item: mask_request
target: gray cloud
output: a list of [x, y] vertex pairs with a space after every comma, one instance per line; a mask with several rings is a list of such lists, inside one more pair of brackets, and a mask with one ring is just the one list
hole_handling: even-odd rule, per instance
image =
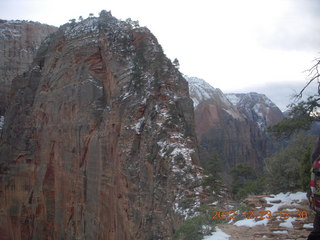
[[320, 15], [319, 17], [320, 9], [320, 0], [290, 0], [290, 8], [287, 9], [282, 16], [279, 17], [276, 22], [271, 31], [269, 29], [265, 29], [261, 28], [259, 31], [258, 36], [259, 41], [265, 46], [271, 48], [277, 48], [287, 50], [320, 50]]

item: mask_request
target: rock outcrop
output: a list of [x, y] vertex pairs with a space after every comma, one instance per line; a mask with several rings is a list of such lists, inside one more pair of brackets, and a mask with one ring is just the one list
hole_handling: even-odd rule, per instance
[[12, 21], [0, 20], [0, 86], [1, 84], [0, 93], [0, 116], [4, 116], [4, 111], [8, 104], [8, 96], [13, 78], [27, 70], [32, 62], [35, 55], [36, 51], [43, 40], [51, 33], [57, 30], [57, 28], [49, 25], [41, 24], [37, 22], [21, 21]]
[[192, 101], [189, 97], [187, 83], [179, 72], [166, 57], [156, 39], [148, 29], [115, 19], [109, 12], [102, 11], [99, 18], [92, 17], [82, 21], [65, 24], [41, 45], [29, 71], [14, 79], [10, 96], [11, 104], [5, 116], [0, 149], [0, 233], [1, 239], [101, 239], [116, 240], [169, 239], [185, 217], [192, 216], [200, 205], [202, 169], [198, 165], [198, 152], [194, 129]]
[[[195, 107], [195, 117], [196, 131], [201, 153], [201, 160], [206, 161], [212, 157], [214, 151], [220, 153], [224, 171], [228, 172], [239, 163], [243, 162], [247, 162], [257, 170], [263, 167], [262, 159], [274, 151], [273, 141], [264, 133], [262, 127], [268, 124], [274, 123], [279, 120], [276, 118], [269, 118], [269, 113], [272, 117], [272, 112], [262, 101], [256, 102], [255, 107], [248, 106], [250, 101], [245, 101], [243, 96], [243, 101], [238, 101], [239, 105], [235, 105], [228, 99], [231, 95], [225, 95], [220, 89], [214, 88], [203, 80], [193, 77], [186, 77], [189, 83], [190, 96], [193, 100]], [[268, 106], [273, 106], [268, 99], [265, 103], [270, 103]], [[252, 115], [247, 114], [253, 109]], [[261, 109], [266, 111], [254, 112]], [[260, 108], [256, 108], [260, 102]]]

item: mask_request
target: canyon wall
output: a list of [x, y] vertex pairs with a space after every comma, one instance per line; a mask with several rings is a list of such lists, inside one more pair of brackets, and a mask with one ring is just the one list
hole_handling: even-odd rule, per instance
[[5, 109], [8, 105], [8, 96], [13, 78], [21, 74], [28, 69], [34, 58], [36, 51], [43, 40], [50, 34], [57, 30], [56, 27], [38, 23], [37, 22], [21, 21], [17, 20], [13, 21], [0, 20], [0, 86], [1, 84], [0, 93], [0, 116], [4, 116]]

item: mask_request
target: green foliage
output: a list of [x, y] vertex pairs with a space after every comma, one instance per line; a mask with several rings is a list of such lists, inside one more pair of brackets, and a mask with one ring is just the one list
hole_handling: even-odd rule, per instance
[[246, 204], [240, 204], [242, 205], [238, 206], [237, 211], [241, 212], [248, 211], [252, 210], [252, 207]]
[[[203, 239], [203, 236], [208, 235], [209, 235], [214, 226], [219, 223], [221, 223], [225, 220], [217, 219], [213, 220], [212, 217], [212, 213], [213, 209], [209, 206], [205, 205], [200, 208], [200, 215], [195, 217], [193, 217], [185, 221], [185, 223], [177, 230], [173, 236], [172, 240], [199, 240]], [[202, 226], [209, 226], [209, 228], [205, 228]]]
[[147, 160], [150, 164], [153, 164], [154, 162], [154, 158], [150, 155], [148, 155]]
[[252, 167], [247, 163], [240, 163], [234, 168], [233, 168], [231, 172], [233, 176], [232, 191], [233, 194], [236, 199], [242, 199], [249, 195], [250, 194], [258, 194], [262, 193], [265, 189], [265, 182], [266, 180], [264, 176], [262, 176], [258, 177], [258, 175]]
[[144, 52], [146, 51], [146, 45], [144, 41], [141, 41], [137, 49], [135, 59], [134, 57], [133, 76], [133, 86], [135, 90], [139, 90], [143, 89], [141, 88], [143, 83], [143, 75], [142, 77], [143, 70], [146, 66], [147, 62], [144, 56]]
[[288, 138], [295, 133], [299, 132], [301, 129], [304, 130], [308, 130], [310, 127], [312, 120], [310, 116], [305, 115], [294, 118], [287, 118], [282, 121], [279, 123], [268, 128], [267, 131], [270, 132], [272, 136], [273, 136], [277, 139], [285, 138], [286, 139]]
[[231, 170], [232, 174], [235, 180], [240, 180], [244, 179], [246, 180], [251, 179], [255, 179], [256, 178], [256, 174], [254, 170], [249, 164], [250, 163], [241, 163], [236, 166], [236, 167]]
[[301, 99], [304, 90], [313, 82], [317, 81], [318, 84], [316, 93], [305, 101], [294, 103], [289, 106], [289, 117], [277, 124], [268, 128], [267, 131], [272, 135], [278, 139], [290, 137], [296, 135], [293, 139], [286, 148], [269, 158], [265, 159], [265, 167], [270, 190], [274, 192], [297, 190], [305, 190], [308, 188], [310, 176], [310, 167], [312, 147], [315, 141], [315, 137], [313, 136], [297, 135], [302, 130], [309, 130], [313, 122], [320, 120], [319, 108], [320, 106], [319, 99], [320, 92], [319, 73], [320, 59], [316, 59], [316, 63], [309, 71], [309, 81], [295, 98]]
[[[270, 190], [274, 192], [297, 190], [307, 190], [309, 184], [310, 174], [310, 167], [312, 147], [316, 139], [314, 136], [305, 136], [300, 134], [293, 139], [286, 148], [269, 158], [265, 159], [266, 172]], [[288, 138], [304, 130], [309, 130], [313, 122], [320, 120], [319, 108], [320, 106], [319, 100], [320, 90], [319, 73], [320, 59], [316, 59], [316, 63], [309, 71], [309, 81], [296, 96], [297, 99], [301, 99], [303, 93], [308, 86], [313, 82], [317, 81], [318, 84], [316, 93], [305, 101], [294, 103], [289, 106], [289, 118], [284, 119], [283, 121], [267, 129], [272, 135], [279, 139], [284, 138]]]
[[289, 118], [285, 119], [279, 123], [268, 128], [267, 131], [273, 136], [278, 139], [284, 138], [288, 138], [294, 134], [299, 132], [301, 130], [309, 130], [311, 125], [313, 121], [319, 121], [319, 114], [317, 111], [320, 107], [319, 103], [318, 103], [320, 99], [313, 96], [314, 97], [309, 97], [307, 101], [302, 101], [296, 104], [290, 104]]
[[147, 62], [145, 58], [144, 54], [146, 50], [146, 42], [144, 40], [140, 40], [142, 41], [140, 42], [138, 47], [136, 53], [135, 63], [139, 63], [137, 64], [139, 65], [143, 68], [144, 68]]
[[179, 110], [178, 109], [175, 103], [171, 104], [169, 104], [169, 108], [168, 113], [169, 117], [168, 118], [165, 122], [165, 125], [168, 126], [174, 126], [179, 124], [180, 122]]
[[307, 147], [303, 158], [300, 163], [299, 174], [301, 183], [301, 187], [303, 191], [305, 191], [309, 190], [310, 186], [309, 181], [310, 183], [310, 162], [312, 150], [311, 146]]
[[161, 70], [160, 72], [157, 68], [154, 73], [154, 79], [153, 84], [155, 89], [159, 89], [161, 85]]
[[180, 206], [185, 209], [186, 208], [190, 207], [194, 201], [194, 199], [186, 197], [187, 198], [185, 198], [181, 201]]
[[276, 193], [284, 191], [285, 192], [297, 190], [303, 190], [307, 188], [310, 177], [310, 157], [312, 150], [316, 137], [314, 136], [300, 134], [295, 136], [295, 138], [290, 141], [287, 147], [270, 157], [265, 159], [265, 168], [269, 191]]
[[200, 240], [202, 239], [204, 235], [201, 232], [203, 224], [204, 225], [208, 225], [208, 223], [205, 216], [201, 215], [189, 219], [180, 227], [174, 235], [173, 238], [173, 240]]
[[71, 26], [74, 26], [76, 24], [76, 20], [74, 19], [69, 19], [69, 22]]
[[252, 211], [252, 207], [246, 204], [242, 203], [241, 204], [233, 209], [231, 209], [237, 212], [236, 216], [235, 214], [235, 220], [233, 221], [243, 220], [243, 212], [246, 211]]
[[221, 178], [219, 174], [221, 171], [221, 155], [215, 148], [208, 158], [204, 161], [204, 172], [208, 177], [205, 178], [203, 182], [203, 185], [206, 186], [210, 186], [210, 189], [215, 191], [219, 190], [215, 188], [215, 183], [220, 180], [221, 180]]
[[160, 88], [161, 84], [161, 79], [164, 78], [165, 78], [166, 72], [163, 67], [164, 63], [165, 65], [166, 58], [162, 50], [160, 52], [156, 52], [155, 56], [155, 60], [153, 64], [154, 68], [154, 81], [153, 83], [155, 88]]
[[173, 61], [173, 65], [178, 69], [179, 69], [180, 65], [179, 61], [176, 57]]
[[264, 185], [265, 186], [266, 179], [264, 176], [255, 179], [251, 179], [238, 182], [234, 182], [232, 185], [232, 190], [234, 195], [236, 199], [243, 199], [249, 195], [252, 194], [261, 194], [265, 189]]

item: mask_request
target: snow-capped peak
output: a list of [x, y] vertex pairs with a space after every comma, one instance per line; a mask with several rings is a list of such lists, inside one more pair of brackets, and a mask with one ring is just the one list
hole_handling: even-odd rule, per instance
[[229, 93], [225, 95], [229, 100], [231, 102], [238, 108], [240, 112], [246, 116], [250, 120], [257, 122], [260, 129], [264, 130], [265, 128], [278, 122], [283, 119], [283, 115], [280, 109], [265, 95], [254, 92], [248, 93]]
[[236, 108], [219, 88], [215, 88], [205, 81], [199, 78], [195, 77], [189, 77], [185, 75], [185, 79], [188, 81], [189, 85], [189, 89], [190, 97], [192, 98], [194, 105], [195, 109], [201, 102], [208, 100], [212, 101], [216, 104], [220, 106], [221, 108], [222, 109], [234, 118], [236, 118], [241, 119], [242, 117], [238, 110]]
[[190, 96], [192, 99], [195, 107], [202, 101], [209, 99], [212, 97], [212, 94], [215, 90], [216, 89], [203, 80], [199, 78], [195, 77], [191, 77], [184, 75], [185, 79], [187, 80], [189, 84], [189, 88]]

